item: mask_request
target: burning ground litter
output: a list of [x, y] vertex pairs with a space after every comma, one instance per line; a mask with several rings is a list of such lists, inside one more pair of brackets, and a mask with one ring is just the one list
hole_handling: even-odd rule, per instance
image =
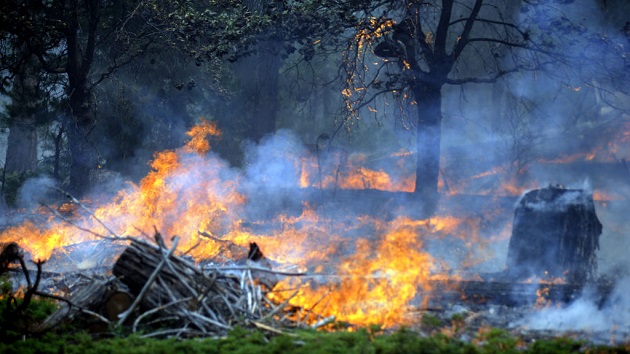
[[[282, 132], [264, 141], [250, 156], [251, 162], [243, 169], [232, 168], [212, 152], [208, 140], [221, 134], [211, 122], [203, 121], [190, 132], [191, 140], [184, 148], [157, 153], [151, 165], [152, 171], [137, 184], [129, 183], [108, 203], [96, 205], [84, 200], [69, 213], [62, 207], [49, 206], [42, 211], [47, 217], [46, 223], [25, 222], [4, 230], [0, 236], [2, 242], [17, 242], [33, 260], [50, 259], [48, 266], [63, 265], [63, 259], [74, 260], [69, 267], [95, 269], [113, 266], [116, 258], [93, 254], [88, 260], [70, 251], [73, 245], [84, 244], [103, 248], [103, 238], [151, 237], [156, 231], [167, 236], [162, 249], [170, 249], [174, 244], [169, 237], [177, 237], [178, 241], [174, 254], [206, 267], [233, 261], [246, 261], [246, 248], [251, 242], [260, 245], [275, 272], [304, 274], [308, 276], [281, 276], [278, 283], [259, 301], [270, 301], [267, 308], [282, 305], [303, 310], [302, 314], [293, 314], [293, 320], [308, 325], [318, 325], [323, 320], [332, 318], [358, 326], [380, 324], [388, 328], [412, 323], [409, 314], [414, 309], [429, 310], [436, 304], [431, 302], [437, 284], [441, 285], [440, 292], [462, 294], [443, 286], [461, 281], [481, 281], [478, 270], [504, 263], [495, 254], [497, 243], [506, 243], [509, 237], [510, 225], [505, 216], [516, 199], [485, 198], [489, 204], [500, 204], [503, 211], [481, 209], [475, 214], [456, 215], [457, 208], [448, 208], [451, 214], [443, 214], [429, 219], [419, 218], [421, 207], [405, 193], [388, 193], [383, 202], [365, 205], [361, 197], [364, 193], [379, 198], [381, 191], [326, 188], [318, 188], [318, 181], [345, 177], [333, 169], [322, 171], [304, 166], [318, 166], [290, 133]], [[119, 254], [132, 240], [117, 248]], [[257, 294], [257, 290], [250, 290], [245, 297]], [[61, 273], [68, 269], [49, 269]], [[447, 308], [438, 308], [438, 312], [448, 312]], [[364, 170], [361, 179], [370, 177]], [[458, 199], [454, 197], [449, 201], [455, 205]], [[277, 149], [278, 144], [289, 149]], [[365, 182], [366, 186], [378, 185]]]

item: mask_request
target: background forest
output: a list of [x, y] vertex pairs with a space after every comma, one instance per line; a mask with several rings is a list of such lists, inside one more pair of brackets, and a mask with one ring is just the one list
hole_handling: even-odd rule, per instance
[[[626, 125], [628, 117], [629, 9], [626, 0], [463, 1], [271, 1], [171, 1], [149, 0], [133, 1], [3, 1], [0, 34], [3, 103], [1, 157], [3, 202], [17, 207], [16, 190], [31, 176], [47, 176], [77, 195], [107, 188], [101, 181], [138, 180], [147, 173], [154, 152], [182, 146], [186, 131], [202, 117], [216, 122], [224, 136], [212, 148], [236, 167], [242, 166], [245, 147], [283, 128], [291, 131], [312, 150], [321, 148], [364, 152], [376, 170], [404, 164], [406, 175], [416, 179], [405, 191], [417, 193], [432, 214], [440, 192], [455, 192], [463, 181], [494, 166], [493, 178], [476, 186], [466, 185], [468, 194], [500, 187], [500, 183], [514, 178], [522, 184], [536, 179], [531, 163], [542, 158], [556, 158], [599, 149]], [[603, 153], [625, 162], [625, 152], [610, 148]], [[550, 182], [571, 183], [583, 175], [565, 181], [561, 176]], [[393, 161], [391, 156], [407, 156]]]

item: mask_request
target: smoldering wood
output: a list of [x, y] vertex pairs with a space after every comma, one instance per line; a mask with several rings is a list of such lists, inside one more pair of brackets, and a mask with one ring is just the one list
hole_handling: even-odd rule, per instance
[[562, 278], [571, 283], [583, 283], [595, 280], [597, 272], [597, 263], [596, 252], [599, 247], [599, 238], [603, 228], [596, 214], [592, 195], [584, 190], [549, 186], [551, 187], [530, 191], [521, 199], [515, 211], [512, 233], [508, 248], [507, 263], [507, 274], [514, 279], [522, 279], [531, 277], [544, 278]]

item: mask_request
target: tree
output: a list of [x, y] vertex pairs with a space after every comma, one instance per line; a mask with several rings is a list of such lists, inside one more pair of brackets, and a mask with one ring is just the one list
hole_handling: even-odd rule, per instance
[[[203, 59], [191, 50], [193, 44], [200, 44], [193, 49], [204, 55], [217, 57], [235, 55], [239, 50], [238, 41], [244, 30], [238, 26], [246, 23], [248, 16], [244, 7], [235, 2], [212, 1], [208, 2], [144, 0], [137, 1], [57, 0], [50, 1], [32, 0], [25, 1], [9, 0], [0, 4], [0, 36], [4, 45], [10, 47], [18, 43], [28, 51], [27, 57], [37, 58], [39, 68], [46, 73], [63, 77], [65, 82], [64, 91], [67, 101], [67, 114], [70, 118], [65, 127], [71, 158], [69, 188], [77, 195], [83, 195], [90, 187], [90, 172], [98, 167], [98, 155], [93, 134], [97, 119], [94, 88], [107, 79], [117, 70], [141, 56], [155, 44], [182, 49], [199, 60]], [[1, 60], [3, 72], [11, 71], [6, 60]], [[193, 9], [201, 15], [194, 20], [188, 12]], [[196, 42], [202, 36], [210, 41]]]
[[179, 7], [160, 12], [160, 17], [171, 29], [174, 34], [175, 44], [199, 62], [210, 62], [217, 58], [223, 58], [232, 63], [231, 67], [238, 82], [238, 100], [241, 105], [235, 108], [239, 115], [247, 117], [249, 139], [256, 141], [275, 130], [276, 117], [278, 106], [278, 72], [282, 62], [279, 55], [280, 42], [274, 31], [275, 21], [282, 9], [280, 2], [267, 0], [245, 0], [228, 2], [214, 1], [209, 2], [182, 1]]
[[[122, 5], [115, 2], [83, 1], [9, 1], [3, 2], [0, 35], [6, 40], [5, 45], [17, 44], [24, 48], [25, 57], [36, 59], [38, 68], [47, 74], [63, 76], [64, 80], [64, 90], [67, 97], [67, 111], [72, 120], [65, 125], [71, 154], [70, 188], [79, 195], [88, 190], [90, 170], [96, 166], [95, 149], [90, 143], [90, 133], [95, 123], [93, 88], [119, 67], [130, 60], [137, 52], [125, 51], [109, 66], [98, 75], [93, 72], [98, 47], [112, 40], [118, 33], [109, 28], [112, 24], [108, 21], [101, 21], [102, 11]], [[123, 12], [122, 16], [115, 19], [126, 24], [131, 14]], [[21, 67], [18, 62], [17, 68]]]
[[384, 95], [392, 95], [407, 104], [408, 111], [416, 113], [415, 126], [417, 149], [415, 193], [424, 201], [426, 215], [434, 213], [439, 196], [438, 189], [440, 158], [442, 107], [442, 90], [445, 85], [456, 85], [493, 83], [511, 73], [535, 71], [543, 71], [571, 88], [584, 84], [593, 85], [594, 77], [608, 77], [611, 85], [621, 89], [627, 80], [619, 80], [618, 74], [623, 72], [623, 50], [618, 48], [615, 38], [610, 38], [588, 29], [584, 23], [574, 22], [569, 13], [578, 5], [566, 0], [508, 2], [487, 0], [453, 1], [414, 1], [374, 0], [361, 2], [355, 1], [340, 3], [330, 2], [296, 1], [287, 6], [290, 14], [282, 21], [295, 25], [293, 30], [287, 26], [285, 38], [307, 38], [306, 44], [319, 43], [318, 39], [339, 44], [342, 37], [347, 41], [342, 63], [345, 86], [342, 91], [346, 108], [345, 126], [351, 126], [363, 109], [376, 110], [376, 99]]

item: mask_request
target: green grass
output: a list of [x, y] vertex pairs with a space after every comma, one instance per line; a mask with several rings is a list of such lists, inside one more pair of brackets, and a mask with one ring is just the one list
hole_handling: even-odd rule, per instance
[[518, 339], [499, 329], [491, 329], [482, 333], [475, 340], [466, 343], [441, 334], [436, 334], [429, 337], [422, 337], [412, 330], [403, 328], [391, 333], [374, 332], [369, 329], [361, 329], [355, 332], [342, 331], [326, 332], [303, 330], [288, 334], [269, 336], [264, 332], [238, 329], [231, 332], [227, 337], [218, 339], [188, 339], [184, 340], [164, 339], [146, 339], [134, 336], [112, 338], [96, 340], [84, 332], [69, 334], [50, 332], [39, 337], [33, 336], [10, 343], [0, 343], [0, 353], [78, 353], [82, 354], [95, 353], [170, 353], [177, 352], [210, 354], [215, 353], [243, 354], [250, 353], [264, 353], [355, 354], [452, 353], [573, 353], [577, 352], [592, 353], [626, 353], [629, 349], [621, 347], [602, 347], [588, 346], [582, 342], [563, 338], [548, 340], [539, 340], [528, 346], [523, 346]]

